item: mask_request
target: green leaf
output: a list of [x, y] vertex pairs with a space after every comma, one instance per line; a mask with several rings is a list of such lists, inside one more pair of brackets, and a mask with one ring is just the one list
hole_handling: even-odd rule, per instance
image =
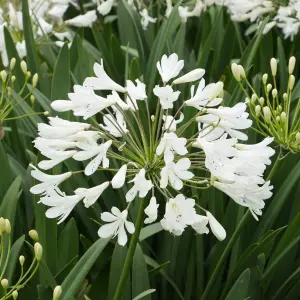
[[249, 285], [250, 281], [250, 273], [251, 275], [250, 269], [246, 269], [241, 275], [235, 283], [230, 291], [227, 296], [225, 300], [242, 300], [247, 298]]
[[144, 297], [156, 291], [155, 289], [150, 289], [148, 290], [147, 290], [143, 292], [134, 298], [133, 300], [138, 300], [144, 298], [146, 298]]
[[106, 246], [110, 239], [100, 239], [96, 242], [89, 248], [69, 274], [62, 284], [62, 294], [60, 300], [70, 300], [74, 296], [76, 292], [80, 287], [84, 279], [103, 250]]
[[[138, 245], [137, 245], [133, 259], [132, 274], [132, 297], [138, 297], [143, 291], [151, 289], [150, 288], [150, 286], [148, 272], [143, 252], [140, 246]], [[146, 295], [142, 296], [147, 300], [151, 300], [151, 297], [145, 297]]]
[[163, 230], [162, 226], [161, 226], [160, 222], [158, 222], [147, 226], [143, 228], [142, 229], [140, 233], [139, 240], [140, 241], [142, 241], [146, 239]]
[[67, 43], [65, 43], [63, 47], [61, 49], [58, 57], [56, 63], [53, 76], [51, 91], [51, 100], [66, 99], [67, 99], [67, 96], [70, 91], [70, 64], [69, 51]]
[[37, 55], [34, 37], [33, 32], [33, 28], [29, 9], [28, 0], [22, 0], [22, 8], [23, 22], [23, 26], [24, 38], [26, 46], [28, 70], [33, 74], [38, 73]]

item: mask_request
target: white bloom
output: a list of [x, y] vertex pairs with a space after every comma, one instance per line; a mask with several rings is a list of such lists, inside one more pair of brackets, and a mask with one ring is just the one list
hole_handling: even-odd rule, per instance
[[106, 189], [107, 189], [110, 183], [109, 184], [109, 181], [102, 183], [102, 184], [89, 189], [85, 188], [79, 188], [75, 190], [75, 194], [81, 197], [82, 198], [86, 208], [87, 208], [93, 205], [101, 195], [104, 191]]
[[173, 108], [173, 102], [177, 101], [178, 97], [179, 97], [180, 91], [176, 91], [174, 92], [171, 86], [168, 85], [164, 87], [160, 87], [157, 85], [153, 90], [154, 94], [159, 98], [162, 108], [165, 109]]
[[161, 62], [157, 62], [157, 68], [164, 83], [166, 83], [171, 79], [178, 76], [178, 75], [184, 66], [184, 61], [182, 60], [178, 61], [178, 56], [175, 52], [168, 57], [165, 55], [162, 56]]
[[3, 66], [7, 67], [9, 63], [9, 62], [6, 49], [4, 33], [4, 27], [8, 26], [7, 25], [7, 23], [2, 23], [4, 24], [0, 24], [0, 50], [1, 58]]
[[49, 22], [46, 22], [44, 18], [40, 17], [37, 21], [38, 25], [39, 29], [38, 27], [37, 35], [39, 36], [43, 36], [48, 34], [52, 32], [53, 30], [53, 25], [48, 23]]
[[102, 15], [104, 16], [108, 14], [111, 10], [114, 4], [115, 4], [115, 0], [107, 0], [105, 1], [101, 1], [101, 5], [100, 3], [97, 7], [98, 12]]
[[78, 152], [76, 150], [62, 151], [50, 149], [46, 149], [44, 148], [41, 152], [42, 156], [43, 155], [50, 159], [48, 160], [43, 160], [38, 163], [38, 167], [41, 169], [46, 170], [48, 170], [52, 168], [62, 162], [74, 156], [75, 152], [76, 154]]
[[106, 155], [107, 152], [112, 143], [111, 139], [103, 144], [99, 145], [96, 143], [86, 143], [82, 142], [77, 144], [78, 147], [84, 151], [78, 151], [73, 157], [75, 160], [80, 161], [84, 161], [93, 158], [88, 164], [85, 169], [85, 175], [89, 176], [93, 174], [97, 169], [101, 163], [102, 161], [102, 165], [104, 169], [109, 167], [109, 161]]
[[166, 204], [165, 213], [164, 217], [161, 221], [161, 224], [164, 229], [177, 236], [182, 234], [187, 225], [192, 225], [197, 219], [196, 211], [194, 207], [195, 205], [195, 200], [190, 198], [186, 199], [183, 194], [178, 194], [174, 199], [170, 199]]
[[120, 97], [118, 93], [116, 91], [112, 91], [112, 94], [107, 96], [107, 100], [112, 101], [116, 103], [117, 104], [112, 106], [112, 107], [114, 110], [115, 111], [119, 110], [118, 106], [120, 106], [121, 109], [125, 111], [130, 109], [130, 106], [123, 101]]
[[156, 154], [160, 156], [163, 152], [164, 154], [164, 158], [166, 162], [170, 162], [174, 160], [174, 153], [176, 153], [179, 155], [184, 155], [188, 153], [188, 152], [185, 146], [187, 141], [186, 138], [178, 138], [176, 134], [174, 133], [164, 133], [164, 134], [156, 150]]
[[79, 15], [71, 19], [65, 21], [66, 24], [69, 25], [77, 27], [92, 27], [92, 25], [97, 19], [96, 11], [94, 10], [90, 11], [88, 11], [88, 12], [82, 15]]
[[199, 234], [208, 234], [209, 232], [209, 228], [208, 230], [207, 225], [209, 220], [208, 217], [200, 215], [196, 215], [195, 218], [195, 220], [193, 224], [191, 224], [192, 228]]
[[127, 128], [126, 127], [126, 123], [123, 116], [121, 112], [117, 111], [116, 112], [116, 117], [113, 117], [113, 116], [109, 114], [105, 114], [103, 117], [103, 119], [104, 125], [100, 124], [100, 127], [105, 130], [109, 132], [112, 135], [116, 137], [121, 137], [128, 132]]
[[121, 92], [123, 93], [127, 91], [121, 86], [112, 80], [107, 74], [104, 69], [103, 62], [102, 58], [101, 60], [101, 64], [95, 63], [94, 66], [94, 72], [97, 77], [90, 77], [86, 78], [83, 84], [83, 86], [91, 88], [95, 90], [111, 90]]
[[235, 183], [224, 183], [215, 181], [213, 185], [220, 190], [225, 193], [230, 197], [237, 203], [241, 205], [249, 208], [252, 214], [257, 221], [258, 219], [256, 215], [262, 215], [262, 210], [265, 205], [264, 201], [272, 196], [272, 192], [273, 186], [271, 186], [269, 181], [264, 183], [262, 186], [258, 186], [264, 181], [258, 181], [260, 180], [257, 176], [253, 177], [237, 176]]
[[40, 137], [48, 139], [57, 139], [66, 138], [72, 135], [74, 135], [86, 129], [90, 128], [90, 124], [78, 122], [73, 122], [61, 119], [57, 117], [56, 118], [50, 117], [49, 116], [50, 125], [42, 123], [38, 123], [38, 129]]
[[237, 143], [237, 139], [224, 139], [224, 138], [213, 141], [208, 141], [200, 136], [197, 139], [195, 143], [193, 143], [193, 147], [201, 148], [205, 153], [205, 164], [206, 168], [210, 171], [212, 176], [231, 182], [235, 181], [235, 168], [230, 158], [236, 155], [237, 151], [233, 146]]
[[54, 19], [56, 20], [60, 20], [61, 19], [68, 8], [68, 3], [64, 4], [60, 3], [62, 4], [57, 4], [53, 5], [49, 11], [48, 10], [48, 15]]
[[136, 87], [135, 85], [131, 80], [127, 80], [126, 83], [126, 91], [127, 91], [129, 96], [127, 96], [126, 101], [128, 106], [134, 111], [138, 110], [138, 106], [136, 100], [145, 100], [147, 97], [146, 92], [146, 88], [145, 84], [136, 79]]
[[222, 82], [207, 84], [209, 85], [205, 86], [205, 80], [202, 78], [200, 81], [197, 89], [195, 95], [194, 94], [194, 86], [192, 86], [191, 90], [192, 98], [184, 102], [187, 106], [191, 106], [201, 110], [205, 107], [213, 107], [218, 105], [222, 102], [222, 98], [218, 97], [222, 91], [223, 89], [223, 84]]
[[145, 169], [141, 169], [139, 173], [137, 174], [133, 180], [129, 181], [134, 183], [134, 185], [126, 194], [126, 201], [129, 202], [133, 201], [134, 199], [137, 195], [137, 193], [140, 198], [144, 198], [152, 187], [153, 187], [151, 180], [147, 180], [145, 177], [146, 172]]
[[59, 184], [71, 177], [72, 173], [73, 172], [68, 172], [63, 174], [57, 175], [49, 175], [42, 172], [35, 167], [35, 166], [31, 165], [31, 166], [34, 170], [31, 171], [31, 176], [42, 183], [38, 184], [32, 187], [31, 186], [30, 192], [33, 194], [43, 194], [43, 193], [47, 194], [54, 190], [56, 190]]
[[248, 106], [244, 103], [239, 103], [232, 107], [223, 107], [221, 106], [216, 109], [212, 108], [207, 109], [208, 114], [206, 115], [200, 116], [196, 118], [196, 121], [201, 123], [210, 124], [217, 127], [220, 136], [226, 132], [232, 137], [242, 140], [247, 140], [248, 136], [236, 129], [242, 130], [251, 127], [252, 121], [248, 118], [249, 114], [245, 112]]
[[22, 12], [20, 11], [16, 11], [12, 3], [8, 3], [8, 11], [9, 21], [10, 25], [15, 29], [13, 30], [19, 31], [17, 30], [22, 31], [23, 29], [23, 21]]
[[124, 164], [115, 175], [112, 180], [111, 182], [112, 186], [114, 189], [118, 189], [122, 187], [124, 185], [126, 177], [127, 168], [127, 164]]
[[40, 151], [42, 152], [42, 151], [51, 149], [52, 150], [64, 151], [68, 149], [76, 148], [76, 142], [63, 140], [57, 139], [49, 139], [38, 137], [33, 141], [35, 148], [36, 148]]
[[169, 17], [171, 14], [173, 9], [172, 0], [166, 0], [166, 3], [167, 7], [165, 13], [166, 18], [170, 18]]
[[135, 230], [133, 222], [127, 221], [128, 212], [129, 211], [125, 210], [121, 212], [118, 208], [114, 207], [113, 206], [111, 210], [112, 212], [113, 213], [106, 212], [102, 213], [101, 216], [102, 221], [107, 222], [108, 222], [108, 224], [102, 225], [98, 231], [98, 233], [99, 237], [104, 238], [114, 237], [118, 235], [118, 244], [122, 246], [126, 244], [128, 239], [127, 236], [125, 229], [130, 233], [133, 234]]
[[145, 7], [143, 10], [138, 13], [140, 14], [142, 18], [141, 19], [141, 23], [144, 30], [146, 30], [150, 22], [151, 23], [156, 23], [157, 18], [150, 17], [148, 13], [148, 11]]
[[200, 68], [196, 69], [195, 69], [188, 73], [178, 78], [173, 81], [173, 84], [178, 84], [190, 82], [196, 81], [200, 79], [204, 76], [205, 72], [205, 70]]
[[192, 9], [194, 10], [189, 10], [189, 9], [186, 5], [186, 7], [179, 6], [178, 9], [179, 15], [183, 23], [187, 22], [187, 19], [190, 17], [194, 17], [192, 16], [199, 17], [202, 11], [205, 7], [205, 6], [201, 0], [197, 0], [194, 8]]
[[22, 42], [17, 42], [16, 45], [16, 49], [20, 58], [21, 59], [22, 59], [27, 55], [26, 44], [24, 39]]
[[77, 195], [70, 196], [64, 195], [60, 190], [58, 195], [58, 192], [53, 190], [54, 191], [49, 192], [46, 196], [42, 197], [38, 203], [41, 203], [47, 206], [48, 206], [52, 207], [45, 212], [47, 218], [55, 218], [60, 217], [59, 220], [58, 224], [62, 223], [69, 215], [74, 208], [82, 199], [82, 197]]
[[181, 158], [177, 163], [171, 162], [167, 162], [165, 167], [161, 170], [161, 174], [160, 187], [162, 188], [166, 188], [169, 182], [171, 184], [174, 189], [178, 190], [182, 189], [183, 185], [182, 179], [183, 180], [187, 180], [191, 179], [194, 175], [191, 171], [186, 171], [190, 168], [191, 164], [190, 160], [187, 158]]
[[217, 239], [221, 241], [225, 239], [226, 237], [226, 232], [222, 225], [221, 225], [209, 211], [206, 211], [206, 215], [207, 215], [210, 227], [213, 233], [216, 237]]
[[147, 224], [154, 223], [152, 222], [156, 221], [157, 217], [159, 204], [157, 204], [156, 199], [156, 197], [152, 196], [154, 197], [151, 197], [149, 204], [145, 209], [144, 211], [147, 216], [149, 216], [145, 219], [144, 223]]
[[164, 122], [163, 129], [164, 131], [175, 132], [177, 128], [177, 124], [181, 123], [182, 122], [184, 118], [184, 114], [182, 113], [180, 113], [180, 116], [178, 120], [175, 120], [173, 116], [169, 115], [168, 116], [164, 115], [163, 114], [163, 118], [162, 116]]

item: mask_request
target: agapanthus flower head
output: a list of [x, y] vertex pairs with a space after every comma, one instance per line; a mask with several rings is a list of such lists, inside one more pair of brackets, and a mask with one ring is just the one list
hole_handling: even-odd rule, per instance
[[[275, 152], [268, 146], [272, 139], [268, 139], [256, 145], [241, 144], [238, 140], [247, 141], [247, 136], [243, 131], [251, 126], [245, 103], [240, 103], [232, 107], [225, 107], [222, 96], [223, 82], [205, 84], [203, 77], [205, 70], [197, 69], [180, 76], [184, 66], [184, 61], [178, 59], [178, 55], [174, 53], [169, 56], [164, 55], [157, 66], [161, 79], [154, 88], [150, 97], [145, 84], [138, 78], [134, 81], [127, 80], [125, 87], [112, 80], [105, 71], [103, 62], [94, 66], [96, 77], [88, 77], [82, 86], [74, 88], [74, 92], [69, 95], [70, 100], [60, 100], [52, 102], [52, 107], [59, 111], [72, 111], [74, 115], [83, 117], [84, 122], [67, 121], [60, 118], [49, 118], [50, 125], [39, 124], [39, 137], [33, 142], [42, 155], [51, 159], [39, 163], [39, 168], [46, 169], [68, 159], [84, 162], [83, 168], [59, 175], [48, 175], [36, 169], [31, 174], [42, 183], [32, 188], [32, 193], [41, 194], [41, 202], [51, 207], [45, 214], [49, 217], [61, 217], [60, 221], [64, 220], [78, 203], [82, 202], [86, 208], [92, 206], [108, 188], [118, 189], [125, 188], [125, 208], [112, 207], [110, 212], [101, 213], [101, 220], [108, 223], [101, 226], [98, 233], [101, 238], [118, 236], [118, 243], [123, 246], [127, 241], [127, 232], [131, 235], [136, 227], [129, 221], [132, 202], [141, 202], [144, 224], [150, 224], [160, 218], [161, 227], [175, 235], [181, 235], [187, 227], [192, 227], [198, 234], [209, 233], [208, 224], [218, 240], [222, 240], [227, 236], [225, 230], [213, 216], [190, 196], [190, 188], [199, 189], [218, 188], [227, 194], [237, 203], [249, 208], [254, 215], [260, 215], [266, 199], [271, 196], [271, 186], [263, 180], [263, 173], [266, 165], [270, 164], [270, 158]], [[90, 188], [78, 187], [72, 195], [66, 195], [57, 187], [70, 176], [83, 173], [87, 176], [94, 176], [98, 172], [111, 173], [110, 179]], [[192, 88], [192, 98], [185, 101], [176, 87], [189, 82], [198, 86], [195, 95]], [[191, 106], [195, 114], [184, 122], [184, 106]], [[155, 101], [156, 112], [150, 111], [149, 101]], [[108, 94], [99, 96], [94, 90], [107, 90]], [[186, 137], [186, 129], [198, 128]], [[135, 229], [140, 230], [142, 221]], [[167, 83], [172, 79], [172, 86]], [[247, 185], [247, 180], [252, 183]]]

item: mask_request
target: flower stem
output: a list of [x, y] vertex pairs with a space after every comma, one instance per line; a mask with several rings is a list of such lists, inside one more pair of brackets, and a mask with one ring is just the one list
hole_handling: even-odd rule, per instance
[[144, 198], [140, 198], [140, 205], [135, 225], [135, 231], [133, 235], [132, 236], [128, 250], [123, 269], [121, 275], [115, 294], [113, 300], [120, 300], [123, 294], [123, 290], [125, 286], [130, 270], [132, 264], [133, 258], [138, 241], [141, 229], [142, 229], [143, 222], [144, 202]]

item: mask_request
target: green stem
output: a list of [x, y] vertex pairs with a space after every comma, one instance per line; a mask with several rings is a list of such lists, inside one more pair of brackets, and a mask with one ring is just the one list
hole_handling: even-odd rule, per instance
[[138, 241], [141, 229], [142, 229], [143, 222], [144, 208], [144, 198], [140, 198], [140, 205], [135, 226], [135, 231], [131, 239], [127, 255], [125, 261], [121, 276], [114, 296], [113, 300], [120, 300], [123, 294], [123, 292], [130, 270], [132, 264], [133, 258]]

